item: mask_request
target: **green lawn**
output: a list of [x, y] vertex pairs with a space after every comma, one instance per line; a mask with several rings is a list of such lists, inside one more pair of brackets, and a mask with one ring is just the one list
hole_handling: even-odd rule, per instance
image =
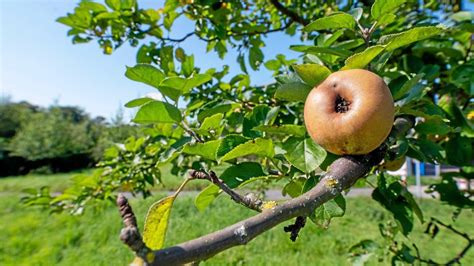
[[[111, 204], [105, 204], [100, 208], [87, 210], [83, 216], [75, 217], [64, 214], [50, 214], [44, 210], [19, 205], [20, 193], [10, 193], [0, 193], [0, 233], [0, 265], [125, 265], [132, 260], [132, 255], [118, 238], [121, 222], [117, 209]], [[349, 198], [347, 202], [347, 212], [345, 217], [334, 220], [329, 230], [324, 230], [310, 223], [302, 230], [300, 238], [294, 243], [289, 240], [289, 236], [283, 232], [281, 225], [264, 234], [245, 246], [228, 250], [207, 261], [203, 265], [349, 265], [346, 254], [349, 247], [364, 239], [379, 239], [378, 224], [391, 215], [369, 198]], [[252, 212], [232, 202], [223, 196], [202, 214], [193, 205], [193, 199], [189, 197], [178, 198], [173, 210], [170, 227], [166, 244], [167, 246], [211, 232], [253, 214]], [[434, 240], [422, 233], [424, 227], [417, 220], [415, 231], [410, 237], [420, 248], [421, 254], [442, 262], [458, 253], [464, 244], [464, 240], [443, 230]], [[421, 204], [426, 216], [433, 215], [439, 218], [446, 218], [453, 209], [432, 200], [425, 200]], [[458, 228], [474, 236], [474, 212], [465, 210], [453, 224]], [[131, 202], [138, 216], [139, 224], [143, 224], [144, 216], [151, 203], [159, 199], [160, 195], [146, 200], [136, 199]], [[4, 192], [6, 187], [18, 189], [25, 185], [20, 181], [14, 182], [10, 179], [0, 179], [0, 187]], [[474, 253], [472, 249], [463, 261], [463, 265], [474, 265]], [[29, 185], [43, 185], [35, 176], [22, 179]], [[54, 183], [65, 183], [59, 176], [53, 176]], [[378, 261], [372, 260], [371, 265], [380, 265]], [[386, 260], [383, 264], [390, 265]]]

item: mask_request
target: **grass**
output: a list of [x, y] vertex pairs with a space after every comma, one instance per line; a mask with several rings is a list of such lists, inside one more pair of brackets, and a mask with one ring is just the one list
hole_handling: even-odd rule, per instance
[[[97, 208], [89, 208], [83, 216], [77, 217], [64, 214], [50, 214], [44, 210], [24, 206], [19, 203], [21, 188], [47, 184], [42, 178], [50, 181], [58, 189], [66, 185], [64, 179], [67, 176], [55, 175], [51, 177], [42, 177], [36, 176], [14, 179], [0, 179], [0, 188], [12, 192], [0, 194], [0, 244], [0, 265], [124, 265], [132, 261], [133, 255], [118, 239], [121, 223], [117, 210], [111, 203], [105, 203]], [[335, 219], [328, 230], [324, 230], [310, 223], [303, 229], [298, 240], [294, 243], [289, 240], [289, 235], [283, 232], [283, 224], [263, 234], [245, 246], [230, 249], [206, 261], [203, 265], [348, 265], [347, 252], [351, 246], [366, 238], [381, 241], [378, 231], [378, 224], [391, 215], [370, 198], [348, 198], [347, 203], [347, 213], [343, 218]], [[166, 242], [167, 246], [200, 236], [236, 222], [254, 213], [232, 202], [226, 197], [221, 197], [202, 214], [195, 208], [191, 197], [179, 197], [173, 208], [170, 226]], [[409, 236], [420, 248], [421, 255], [443, 262], [453, 257], [464, 245], [463, 239], [442, 229], [438, 236], [434, 239], [422, 233], [425, 226], [416, 221], [414, 233]], [[453, 208], [432, 200], [423, 200], [421, 205], [426, 217], [433, 215], [449, 223]], [[473, 211], [464, 211], [453, 224], [457, 228], [474, 236], [474, 215]], [[144, 217], [148, 207], [163, 195], [157, 195], [149, 199], [135, 199], [131, 203], [137, 215], [139, 224], [143, 225]], [[474, 265], [474, 253], [472, 249], [462, 262], [466, 265]], [[371, 265], [390, 264], [390, 261], [379, 262], [372, 258]]]

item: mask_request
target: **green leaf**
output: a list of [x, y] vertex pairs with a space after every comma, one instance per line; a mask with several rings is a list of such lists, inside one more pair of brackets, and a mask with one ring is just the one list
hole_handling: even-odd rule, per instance
[[452, 129], [449, 125], [448, 127], [447, 123], [444, 120], [438, 116], [434, 116], [420, 123], [415, 126], [415, 130], [419, 133], [423, 134], [440, 135], [445, 135], [453, 130]]
[[380, 17], [387, 14], [387, 13], [391, 13], [397, 8], [406, 2], [406, 0], [376, 0], [372, 6], [371, 9], [371, 15], [374, 21], [375, 20], [379, 20]]
[[404, 32], [388, 35], [382, 36], [378, 42], [382, 44], [386, 44], [386, 51], [391, 51], [403, 46], [422, 40], [435, 36], [439, 34], [443, 31], [443, 28], [434, 26], [428, 26], [424, 27], [419, 27], [413, 28]]
[[404, 85], [399, 88], [398, 87], [394, 87], [391, 91], [392, 94], [395, 101], [400, 99], [406, 97], [411, 90], [415, 87], [424, 76], [424, 73], [419, 73], [421, 74], [418, 74], [414, 77], [407, 81]]
[[406, 186], [398, 186], [398, 187], [400, 190], [400, 195], [405, 199], [409, 206], [410, 206], [417, 217], [419, 219], [420, 223], [424, 223], [424, 219], [422, 211], [417, 202], [414, 198], [412, 194], [407, 188]]
[[125, 104], [125, 107], [131, 108], [141, 106], [151, 101], [154, 101], [154, 99], [146, 97], [142, 98], [138, 98], [130, 101]]
[[473, 139], [465, 137], [457, 136], [452, 136], [445, 145], [447, 162], [452, 165], [461, 166], [472, 166], [472, 161], [474, 157], [473, 148]]
[[148, 64], [138, 64], [133, 67], [127, 67], [127, 70], [125, 74], [129, 79], [143, 83], [151, 86], [159, 90], [163, 94], [173, 99], [177, 99], [181, 93], [178, 89], [169, 87], [161, 86], [160, 87], [161, 83], [165, 77], [165, 74], [160, 70]]
[[[178, 140], [174, 143], [167, 149], [161, 152], [160, 150], [159, 160], [157, 166], [162, 166], [167, 165], [175, 159], [181, 154], [184, 145], [185, 145], [191, 141], [193, 139], [190, 137], [182, 137], [182, 138]], [[151, 145], [146, 148], [152, 147]]]
[[302, 191], [302, 187], [300, 183], [293, 180], [291, 181], [285, 185], [282, 191], [282, 193], [284, 196], [288, 195], [293, 198], [300, 196]]
[[314, 87], [324, 80], [325, 79], [331, 74], [331, 72], [327, 67], [317, 64], [302, 64], [300, 65], [293, 65], [293, 68], [300, 78], [308, 85], [312, 87]]
[[[198, 130], [198, 133], [204, 135], [215, 135], [219, 136], [221, 134], [223, 127], [221, 126], [222, 124], [224, 115], [222, 113], [218, 113], [216, 114], [205, 118], [200, 127]], [[211, 131], [215, 132], [212, 134], [209, 132]]]
[[403, 234], [406, 236], [412, 231], [413, 227], [413, 209], [406, 199], [403, 198], [402, 192], [404, 188], [398, 181], [388, 182], [384, 174], [379, 175], [379, 180], [377, 188], [372, 192], [372, 198], [381, 204], [385, 208], [391, 212], [399, 225]]
[[258, 177], [265, 176], [261, 164], [256, 162], [243, 162], [229, 167], [220, 175], [220, 179], [221, 179], [231, 188], [235, 188], [244, 182], [252, 178]]
[[213, 184], [211, 184], [199, 193], [196, 197], [194, 201], [194, 203], [197, 209], [202, 212], [209, 206], [220, 193], [220, 188]]
[[[429, 186], [429, 190], [433, 192], [435, 191], [439, 194], [439, 198], [441, 201], [453, 206], [460, 208], [474, 208], [474, 201], [469, 198], [465, 196], [465, 193], [461, 192], [458, 187], [457, 182], [453, 178], [453, 177], [449, 175], [451, 173], [445, 173], [440, 183]], [[459, 173], [454, 173], [457, 174]]]
[[274, 97], [278, 99], [284, 100], [292, 102], [303, 102], [305, 101], [307, 96], [312, 89], [312, 87], [302, 82], [293, 82], [289, 83], [286, 83], [279, 86], [276, 91]]
[[212, 76], [208, 74], [197, 74], [190, 78], [174, 77], [165, 78], [159, 85], [158, 88], [165, 91], [169, 90], [170, 91], [177, 91], [172, 94], [169, 97], [176, 101], [180, 95], [187, 93], [194, 88], [203, 84], [211, 80]]
[[336, 217], [340, 217], [344, 216], [346, 208], [346, 203], [344, 197], [340, 194], [333, 199], [325, 203], [319, 207], [312, 213], [310, 214], [309, 218], [316, 224], [324, 228], [328, 227], [330, 223], [332, 218]]
[[75, 23], [73, 19], [69, 16], [65, 16], [63, 17], [59, 17], [56, 21], [67, 26], [74, 27], [75, 27]]
[[82, 7], [86, 8], [92, 11], [93, 12], [98, 13], [103, 12], [107, 12], [107, 8], [103, 5], [99, 3], [91, 2], [86, 2], [84, 1], [80, 3], [79, 6]]
[[319, 47], [315, 46], [299, 45], [293, 45], [289, 47], [291, 48], [289, 49], [299, 52], [304, 52], [310, 54], [328, 54], [338, 56], [344, 58], [346, 58], [352, 55], [352, 52], [341, 48], [331, 47]]
[[180, 122], [182, 118], [179, 109], [172, 105], [168, 103], [159, 101], [152, 101], [142, 106], [137, 113], [133, 121], [137, 123], [171, 123]]
[[223, 156], [239, 145], [244, 143], [248, 141], [249, 139], [240, 135], [232, 134], [230, 134], [225, 136], [222, 140], [221, 144], [219, 146], [217, 153], [217, 157], [219, 157]]
[[470, 95], [474, 95], [474, 64], [472, 63], [470, 64], [465, 64], [456, 66], [452, 69], [450, 77], [451, 82], [455, 84], [457, 86], [464, 89], [465, 92]]
[[237, 57], [237, 61], [239, 64], [241, 71], [247, 74], [248, 73], [245, 62], [244, 55], [245, 54], [240, 53]]
[[311, 31], [324, 30], [344, 28], [351, 29], [355, 27], [356, 23], [354, 17], [349, 14], [340, 12], [341, 13], [335, 13], [325, 17], [320, 18], [304, 27], [302, 31]]
[[380, 26], [389, 24], [395, 21], [397, 17], [395, 14], [385, 14], [381, 16], [377, 22], [378, 22], [377, 25]]
[[344, 51], [345, 51], [356, 48], [364, 44], [365, 42], [362, 38], [358, 38], [356, 39], [355, 39], [339, 42], [333, 45], [333, 49], [334, 48], [342, 49]]
[[187, 77], [188, 77], [193, 73], [195, 65], [194, 59], [194, 55], [189, 55], [188, 57], [187, 55], [181, 65], [182, 73]]
[[450, 18], [456, 21], [456, 22], [471, 21], [471, 23], [474, 19], [474, 12], [470, 11], [460, 11], [451, 15]]
[[281, 66], [281, 62], [279, 60], [274, 59], [270, 60], [264, 63], [265, 66], [268, 70], [277, 71], [279, 70]]
[[418, 159], [422, 161], [438, 164], [444, 160], [446, 152], [439, 144], [433, 142], [426, 139], [418, 139], [420, 140], [410, 139], [409, 149], [407, 155], [414, 158]]
[[207, 106], [203, 106], [202, 111], [198, 113], [198, 121], [202, 122], [205, 118], [211, 116], [215, 114], [220, 113], [224, 114], [233, 110], [239, 106], [241, 106], [239, 104], [230, 102], [228, 103], [224, 103], [214, 106], [210, 108], [203, 108]]
[[153, 250], [158, 250], [162, 248], [164, 244], [171, 209], [175, 199], [175, 196], [171, 196], [163, 199], [153, 204], [148, 211], [145, 221], [144, 229], [143, 234], [143, 240], [147, 247]]
[[358, 8], [354, 8], [349, 11], [349, 14], [351, 14], [357, 22], [358, 21], [359, 21], [363, 14], [363, 8], [357, 7]]
[[197, 143], [191, 144], [189, 143], [185, 145], [182, 151], [183, 153], [191, 155], [195, 155], [203, 157], [203, 158], [215, 161], [217, 160], [216, 157], [217, 151], [219, 147], [221, 144], [222, 140], [218, 139], [220, 140], [214, 140], [203, 143]]
[[254, 138], [260, 137], [263, 135], [259, 132], [252, 129], [255, 127], [261, 125], [272, 124], [277, 114], [279, 109], [271, 108], [266, 105], [257, 105], [253, 110], [245, 115], [242, 126], [243, 127], [242, 131], [243, 135], [247, 137]]
[[107, 5], [109, 7], [114, 10], [119, 11], [121, 8], [121, 0], [105, 0], [105, 2]]
[[315, 176], [310, 176], [305, 182], [302, 188], [301, 194], [303, 194], [307, 192], [312, 189], [312, 188], [316, 186], [320, 179], [320, 176], [314, 177]]
[[371, 257], [376, 254], [376, 252], [380, 247], [380, 245], [376, 242], [372, 240], [362, 240], [362, 241], [352, 246], [349, 250], [350, 261], [352, 262], [352, 265], [357, 266], [361, 266], [366, 265], [366, 263], [370, 258]]
[[113, 12], [107, 12], [101, 13], [94, 17], [97, 20], [109, 20], [116, 19], [120, 17], [120, 13], [115, 11]]
[[367, 65], [385, 49], [385, 46], [381, 45], [376, 45], [374, 46], [368, 47], [367, 49], [362, 52], [358, 53], [355, 54], [346, 59], [345, 64], [345, 66], [340, 70], [353, 69], [362, 69], [366, 67]]
[[252, 46], [249, 51], [249, 63], [252, 69], [254, 70], [258, 70], [259, 66], [263, 63], [264, 57], [264, 55], [260, 48], [256, 47], [257, 46]]
[[286, 151], [285, 158], [294, 166], [305, 173], [309, 173], [313, 171], [323, 162], [325, 158], [327, 153], [323, 148], [318, 145], [310, 138], [302, 139], [294, 137], [290, 137], [287, 141], [284, 142], [282, 148]]
[[136, 0], [121, 0], [121, 9], [132, 9], [136, 4]]
[[458, 127], [462, 129], [460, 136], [470, 137], [470, 138], [474, 137], [474, 129], [469, 123], [457, 104], [453, 98], [447, 94], [439, 99], [438, 105], [449, 115], [450, 124], [453, 128]]
[[273, 143], [271, 139], [256, 138], [258, 139], [250, 140], [237, 146], [228, 152], [220, 158], [220, 162], [226, 161], [245, 156], [250, 155], [258, 155], [268, 157], [273, 157], [274, 153]]
[[343, 35], [345, 30], [343, 29], [337, 31], [332, 34], [328, 34], [320, 35], [317, 40], [318, 40], [317, 46], [328, 47], [332, 45], [333, 43], [337, 41], [337, 39]]
[[420, 99], [425, 95], [428, 88], [424, 85], [420, 83], [418, 83], [409, 90], [408, 94], [405, 94], [400, 100], [396, 101], [395, 105], [398, 106], [403, 106], [409, 103]]
[[273, 126], [265, 125], [261, 125], [253, 128], [253, 130], [255, 130], [273, 134], [277, 134], [290, 135], [298, 137], [304, 137], [306, 134], [306, 129], [304, 126], [289, 124], [285, 124], [281, 125]]

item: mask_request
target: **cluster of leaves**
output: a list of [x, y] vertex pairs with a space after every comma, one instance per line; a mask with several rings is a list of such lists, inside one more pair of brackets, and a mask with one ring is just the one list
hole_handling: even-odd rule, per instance
[[[137, 55], [137, 66], [127, 68], [125, 75], [132, 80], [149, 85], [160, 92], [164, 99], [140, 98], [131, 101], [125, 106], [138, 109], [133, 122], [148, 125], [149, 137], [130, 141], [123, 147], [117, 147], [108, 154], [114, 155], [102, 165], [114, 174], [101, 176], [98, 188], [113, 191], [125, 184], [132, 184], [132, 191], [144, 191], [160, 180], [155, 168], [161, 164], [172, 164], [174, 173], [183, 174], [190, 169], [212, 169], [224, 163], [230, 164], [220, 177], [229, 187], [234, 188], [253, 182], [285, 179], [283, 193], [295, 198], [315, 186], [327, 165], [337, 157], [326, 152], [308, 137], [302, 121], [303, 102], [311, 89], [334, 71], [359, 68], [367, 68], [384, 78], [394, 97], [397, 116], [416, 116], [416, 124], [407, 136], [389, 137], [386, 143], [389, 147], [385, 160], [389, 161], [408, 156], [424, 162], [453, 165], [465, 168], [454, 175], [458, 178], [472, 179], [473, 129], [467, 115], [473, 111], [472, 97], [474, 93], [473, 66], [471, 59], [473, 13], [455, 10], [452, 6], [432, 1], [423, 7], [416, 1], [395, 0], [374, 2], [373, 6], [364, 6], [363, 1], [345, 6], [333, 1], [293, 1], [287, 8], [277, 1], [227, 1], [166, 1], [162, 9], [140, 9], [135, 1], [107, 0], [107, 7], [94, 2], [81, 2], [75, 12], [58, 20], [70, 27], [75, 42], [97, 39], [107, 54], [127, 40], [136, 45], [147, 36], [159, 41], [141, 45]], [[393, 238], [397, 232], [407, 235], [413, 229], [414, 215], [424, 222], [422, 213], [409, 191], [395, 178], [387, 175], [380, 169], [374, 168], [368, 184], [374, 185], [373, 198], [393, 213], [393, 222], [381, 232]], [[193, 55], [188, 55], [182, 48], [171, 45], [185, 40], [194, 35], [223, 57], [229, 45], [240, 52], [238, 59], [242, 73], [229, 77], [229, 68], [201, 70], [195, 66]], [[293, 36], [301, 26], [301, 38], [313, 44], [293, 45], [289, 49], [302, 53], [300, 65], [280, 54], [265, 62], [260, 48], [264, 45], [265, 35], [278, 30]], [[472, 208], [473, 202], [469, 195], [458, 190], [451, 175], [444, 175], [441, 183], [431, 187], [442, 200], [460, 208]], [[316, 209], [309, 217], [317, 224], [326, 228], [332, 218], [344, 215], [345, 205], [343, 195]], [[276, 83], [261, 86], [252, 85], [246, 69], [247, 64], [255, 70], [262, 65], [274, 72]], [[164, 37], [163, 30], [172, 31], [173, 22], [181, 15], [195, 23], [195, 30], [180, 39]], [[202, 210], [218, 196], [220, 190], [212, 184], [196, 197], [196, 206]], [[391, 250], [392, 257], [409, 262], [413, 258], [403, 255], [410, 247], [404, 244]], [[84, 206], [84, 198], [76, 197], [63, 207]], [[364, 259], [368, 251], [375, 250], [370, 242], [363, 242], [353, 248], [365, 248]]]

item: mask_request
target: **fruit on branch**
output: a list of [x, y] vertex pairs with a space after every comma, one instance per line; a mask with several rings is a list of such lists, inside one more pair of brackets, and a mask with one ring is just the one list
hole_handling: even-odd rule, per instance
[[367, 154], [380, 146], [389, 134], [394, 120], [394, 102], [389, 89], [382, 78], [372, 72], [361, 69], [352, 69], [333, 73], [311, 91], [306, 100], [304, 108], [304, 118], [307, 131], [314, 141], [330, 152], [340, 155], [352, 154], [356, 155]]
[[406, 157], [404, 156], [401, 157], [392, 161], [385, 161], [382, 165], [382, 169], [385, 170], [392, 171], [396, 171], [400, 169], [404, 164], [406, 160]]

